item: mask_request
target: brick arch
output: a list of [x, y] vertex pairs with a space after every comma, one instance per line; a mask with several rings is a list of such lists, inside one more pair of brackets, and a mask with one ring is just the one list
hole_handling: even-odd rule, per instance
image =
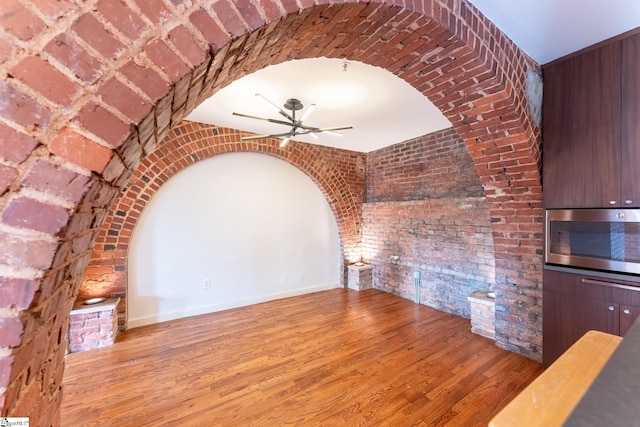
[[127, 258], [134, 228], [146, 206], [153, 196], [164, 183], [178, 172], [201, 160], [221, 154], [237, 152], [251, 152], [264, 154], [279, 158], [298, 168], [315, 182], [327, 200], [336, 218], [341, 243], [341, 283], [346, 283], [345, 277], [347, 263], [358, 259], [361, 230], [361, 215], [365, 189], [365, 178], [364, 174], [365, 154], [291, 141], [285, 149], [279, 147], [279, 139], [243, 142], [239, 138], [247, 132], [184, 121], [174, 127], [160, 146], [143, 161], [134, 173], [125, 191], [104, 221], [92, 250], [91, 256], [79, 294], [81, 298], [94, 296], [121, 297], [121, 303], [117, 310], [120, 330], [126, 330], [126, 305], [128, 278]]
[[105, 0], [90, 2], [11, 2], [13, 20], [1, 19], [0, 46], [0, 95], [6, 101], [0, 109], [0, 226], [0, 283], [4, 310], [0, 318], [0, 401], [2, 415], [30, 415], [33, 425], [58, 425], [67, 317], [76, 295], [98, 230], [139, 164], [186, 114], [213, 92], [248, 72], [289, 59], [326, 56], [352, 59], [388, 69], [429, 98], [446, 115], [466, 144], [478, 170], [490, 206], [497, 270], [496, 332], [499, 345], [540, 360], [541, 203], [539, 131], [527, 113], [524, 89], [525, 71], [538, 67], [466, 0], [425, 0], [400, 6], [393, 1], [372, 3], [300, 3], [276, 0], [197, 1], [169, 0]]

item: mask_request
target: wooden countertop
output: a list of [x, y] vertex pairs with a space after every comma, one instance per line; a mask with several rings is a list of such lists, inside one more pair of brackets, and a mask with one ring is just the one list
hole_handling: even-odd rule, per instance
[[545, 427], [561, 426], [566, 420], [617, 347], [622, 340], [621, 337], [597, 331], [589, 331], [548, 368], [521, 393], [490, 421], [489, 427], [532, 427], [536, 426]]

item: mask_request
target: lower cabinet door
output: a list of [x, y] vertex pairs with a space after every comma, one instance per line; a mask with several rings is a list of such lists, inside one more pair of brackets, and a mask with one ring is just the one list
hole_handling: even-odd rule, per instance
[[634, 322], [640, 315], [640, 307], [633, 306], [627, 305], [620, 305], [620, 335], [625, 336], [628, 330]]
[[[543, 363], [547, 367], [589, 330], [596, 330], [616, 335], [620, 335], [620, 314], [621, 306], [617, 304], [570, 294], [545, 290], [543, 302]], [[639, 310], [635, 306], [633, 310]]]

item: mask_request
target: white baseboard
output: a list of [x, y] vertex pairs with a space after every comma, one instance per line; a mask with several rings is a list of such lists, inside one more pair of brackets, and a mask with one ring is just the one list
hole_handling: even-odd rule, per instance
[[184, 310], [164, 313], [159, 313], [153, 316], [135, 319], [128, 318], [127, 324], [129, 329], [151, 324], [210, 313], [240, 307], [256, 304], [269, 301], [322, 291], [340, 287], [339, 283], [292, 290], [286, 292], [255, 296], [249, 298]]

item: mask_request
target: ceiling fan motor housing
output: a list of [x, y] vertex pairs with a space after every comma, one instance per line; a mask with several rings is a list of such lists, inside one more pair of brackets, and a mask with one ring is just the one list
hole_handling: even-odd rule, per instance
[[290, 98], [292, 99], [288, 99], [284, 105], [285, 108], [289, 110], [294, 111], [301, 110], [303, 107], [303, 105], [300, 100], [299, 100], [295, 98]]

